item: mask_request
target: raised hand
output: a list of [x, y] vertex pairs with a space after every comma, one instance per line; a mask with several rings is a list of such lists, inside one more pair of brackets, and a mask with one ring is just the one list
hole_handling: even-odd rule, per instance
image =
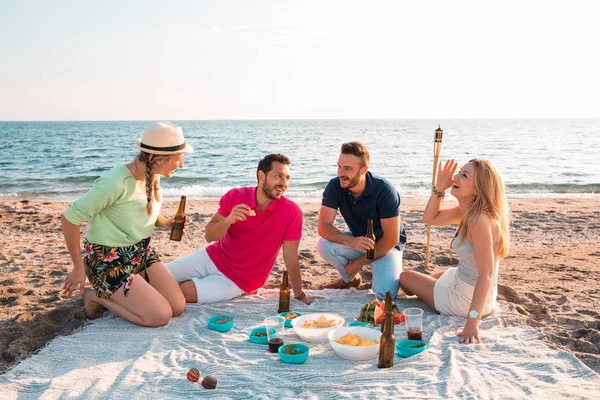
[[228, 224], [231, 225], [238, 221], [246, 221], [247, 216], [251, 215], [251, 208], [247, 205], [242, 203], [237, 205], [233, 207], [229, 215], [225, 219]]
[[437, 178], [435, 185], [436, 189], [443, 192], [449, 188], [453, 185], [453, 177], [457, 168], [458, 164], [454, 159], [451, 159], [446, 161], [443, 166], [441, 161], [439, 162]]

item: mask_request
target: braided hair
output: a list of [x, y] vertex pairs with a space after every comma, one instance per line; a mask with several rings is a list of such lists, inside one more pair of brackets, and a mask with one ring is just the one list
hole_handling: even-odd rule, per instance
[[159, 201], [160, 199], [159, 191], [160, 185], [160, 178], [154, 174], [154, 168], [158, 160], [169, 159], [172, 155], [157, 155], [141, 151], [136, 158], [145, 165], [146, 169], [145, 175], [147, 206], [146, 204], [147, 215], [152, 215], [153, 199]]

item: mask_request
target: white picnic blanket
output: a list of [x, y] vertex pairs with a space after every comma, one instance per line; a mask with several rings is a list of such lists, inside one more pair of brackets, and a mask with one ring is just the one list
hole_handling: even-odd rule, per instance
[[[416, 306], [424, 308], [424, 339], [430, 344], [427, 351], [406, 359], [395, 357], [393, 369], [377, 369], [377, 358], [367, 361], [349, 361], [339, 358], [327, 343], [310, 344], [310, 357], [304, 365], [283, 364], [276, 354], [267, 353], [267, 346], [248, 342], [248, 329], [261, 325], [264, 318], [277, 313], [277, 291], [264, 291], [260, 294], [213, 305], [189, 305], [182, 316], [174, 319], [166, 326], [156, 329], [137, 327], [111, 314], [89, 323], [69, 336], [55, 338], [37, 353], [24, 360], [0, 376], [0, 399], [29, 398], [55, 399], [82, 398], [124, 398], [155, 399], [204, 398], [267, 399], [293, 398], [316, 399], [364, 398], [600, 398], [600, 376], [568, 353], [551, 349], [539, 341], [537, 331], [510, 323], [510, 315], [500, 313], [481, 322], [484, 345], [459, 345], [455, 332], [464, 325], [464, 319], [438, 316], [417, 300], [398, 300], [399, 309]], [[301, 312], [337, 312], [348, 321], [354, 320], [363, 304], [375, 298], [369, 292], [352, 290], [325, 290], [311, 293], [326, 296], [309, 307], [292, 299], [292, 309]], [[212, 375], [218, 378], [218, 388], [211, 391], [186, 381], [186, 372], [193, 367], [198, 368], [203, 376]], [[207, 317], [219, 314], [235, 315], [234, 328], [225, 334], [207, 329]], [[285, 342], [302, 342], [290, 329], [285, 334]], [[396, 325], [396, 340], [406, 338], [403, 324]]]

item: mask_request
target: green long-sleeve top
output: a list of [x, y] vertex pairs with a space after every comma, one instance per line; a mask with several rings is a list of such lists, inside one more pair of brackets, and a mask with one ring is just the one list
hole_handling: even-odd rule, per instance
[[64, 214], [67, 220], [76, 225], [81, 225], [84, 221], [89, 220], [86, 237], [90, 243], [114, 247], [127, 247], [151, 236], [160, 211], [161, 201], [154, 200], [152, 215], [148, 215], [146, 209], [146, 199], [145, 182], [136, 180], [125, 165], [117, 165], [95, 181], [92, 188], [69, 207]]

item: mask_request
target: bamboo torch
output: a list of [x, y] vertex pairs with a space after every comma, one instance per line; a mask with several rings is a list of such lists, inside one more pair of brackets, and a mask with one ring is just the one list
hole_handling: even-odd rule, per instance
[[[433, 165], [432, 184], [432, 188], [436, 182], [437, 169], [442, 145], [443, 131], [439, 124], [438, 127], [435, 131], [434, 138], [434, 150]], [[427, 226], [427, 238], [426, 253], [425, 268], [429, 268], [430, 248], [430, 242], [431, 226]]]

